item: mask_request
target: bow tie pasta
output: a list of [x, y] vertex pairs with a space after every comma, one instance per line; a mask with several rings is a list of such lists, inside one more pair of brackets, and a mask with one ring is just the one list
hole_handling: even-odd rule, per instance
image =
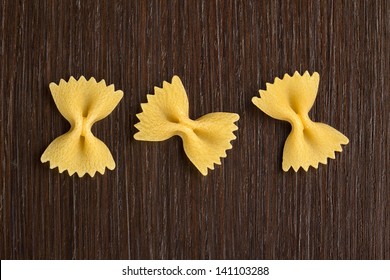
[[51, 83], [50, 88], [53, 98], [58, 109], [71, 125], [70, 130], [57, 138], [50, 144], [41, 156], [42, 163], [49, 161], [51, 169], [58, 167], [60, 174], [66, 169], [71, 176], [76, 172], [80, 178], [87, 173], [93, 177], [97, 171], [104, 175], [106, 167], [112, 171], [115, 167], [115, 162], [109, 150], [106, 145], [92, 134], [91, 129], [93, 124], [109, 115], [117, 105], [123, 96], [123, 92], [120, 90], [114, 91], [114, 85], [107, 86], [103, 79], [98, 84], [93, 77], [88, 81], [82, 76], [78, 81], [71, 77], [68, 82], [61, 79], [59, 85]]
[[134, 136], [135, 140], [150, 141], [163, 141], [175, 135], [181, 136], [185, 152], [190, 160], [204, 176], [208, 174], [208, 168], [214, 170], [214, 164], [221, 164], [220, 158], [226, 157], [226, 150], [232, 148], [230, 142], [236, 138], [233, 132], [239, 128], [233, 123], [239, 120], [239, 114], [220, 112], [207, 114], [196, 120], [189, 119], [189, 105], [186, 92], [179, 77], [173, 76], [172, 83], [164, 82], [162, 88], [155, 87], [155, 95], [147, 95], [148, 103], [141, 104], [143, 112], [136, 115], [140, 121], [135, 126], [139, 131]]
[[276, 78], [274, 84], [267, 83], [267, 90], [260, 90], [260, 97], [253, 97], [252, 101], [257, 107], [270, 116], [276, 119], [287, 121], [292, 125], [292, 130], [287, 139], [284, 146], [282, 167], [284, 171], [288, 171], [291, 166], [296, 172], [301, 166], [306, 172], [310, 165], [318, 169], [318, 163], [326, 164], [328, 157], [334, 159], [336, 151], [342, 152], [341, 144], [348, 144], [348, 138], [335, 129], [325, 124], [311, 121], [308, 114], [316, 98], [319, 82], [319, 74], [315, 72], [312, 76], [306, 71], [302, 76], [296, 71], [292, 77], [286, 74], [282, 80]]

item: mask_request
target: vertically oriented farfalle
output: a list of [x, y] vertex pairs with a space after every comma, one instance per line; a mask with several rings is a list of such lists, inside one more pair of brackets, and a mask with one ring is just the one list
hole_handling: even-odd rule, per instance
[[67, 119], [71, 126], [70, 130], [66, 133], [53, 140], [41, 156], [41, 161], [45, 162], [49, 161], [51, 169], [58, 167], [60, 174], [66, 169], [70, 175], [77, 173], [80, 178], [87, 173], [93, 177], [97, 171], [104, 175], [106, 167], [112, 171], [115, 167], [115, 162], [107, 146], [92, 134], [91, 128], [93, 124], [109, 115], [117, 105], [123, 96], [123, 92], [120, 90], [115, 91], [114, 85], [107, 86], [104, 80], [98, 82], [93, 78], [87, 80], [82, 76], [78, 81], [71, 77], [68, 82], [61, 79], [60, 84], [51, 83], [49, 86], [56, 105], [61, 114]]
[[349, 143], [349, 139], [337, 130], [325, 124], [311, 121], [308, 114], [315, 101], [318, 89], [319, 81], [319, 74], [315, 72], [311, 75], [306, 71], [302, 76], [296, 71], [292, 77], [286, 74], [283, 79], [276, 78], [273, 84], [266, 83], [267, 90], [260, 90], [260, 97], [253, 97], [252, 101], [257, 107], [270, 116], [276, 119], [287, 121], [292, 125], [292, 130], [287, 139], [284, 146], [282, 167], [284, 171], [288, 171], [291, 166], [296, 172], [301, 166], [306, 172], [310, 166], [318, 168], [318, 163], [326, 164], [328, 157], [334, 159], [336, 151], [341, 153], [342, 149], [340, 145]]
[[196, 120], [189, 119], [189, 105], [186, 92], [179, 77], [173, 76], [172, 83], [164, 82], [162, 88], [154, 87], [155, 95], [147, 95], [148, 103], [141, 104], [143, 112], [136, 115], [140, 121], [135, 126], [139, 131], [134, 136], [135, 140], [152, 141], [163, 141], [175, 135], [181, 136], [185, 152], [190, 160], [203, 175], [207, 175], [208, 168], [214, 170], [214, 164], [221, 164], [220, 157], [226, 157], [226, 150], [232, 148], [231, 141], [236, 138], [233, 132], [238, 129], [234, 122], [238, 121], [240, 115], [233, 113], [218, 112], [207, 114]]

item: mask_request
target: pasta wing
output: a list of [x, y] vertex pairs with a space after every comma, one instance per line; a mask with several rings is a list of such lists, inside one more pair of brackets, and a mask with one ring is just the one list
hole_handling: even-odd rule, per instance
[[341, 152], [342, 150], [341, 145], [349, 142], [348, 138], [338, 131], [328, 125], [311, 121], [308, 114], [315, 100], [317, 94], [319, 82], [319, 74], [315, 72], [312, 76], [306, 71], [302, 76], [297, 72], [291, 77], [286, 74], [282, 80], [276, 78], [274, 84], [267, 84], [267, 91], [260, 90], [260, 98], [256, 97], [252, 97], [252, 102], [260, 109], [273, 118], [290, 122], [292, 126], [292, 130], [285, 143], [283, 154], [283, 161], [282, 166], [284, 171], [288, 171], [291, 166], [296, 172], [301, 166], [306, 172], [310, 165], [318, 169], [318, 163], [326, 164], [328, 157], [334, 159], [336, 151]]
[[81, 76], [79, 80], [74, 79], [72, 76], [67, 83], [62, 78], [59, 84], [51, 83], [49, 85], [53, 98], [60, 113], [72, 124], [82, 117], [87, 118], [91, 122], [99, 121], [109, 115], [114, 109], [122, 98], [124, 93], [120, 90], [116, 91], [114, 89], [114, 85], [107, 86], [104, 80], [97, 82], [94, 77], [87, 81], [84, 76]]
[[104, 80], [97, 83], [94, 77], [87, 81], [83, 76], [78, 81], [71, 77], [67, 83], [62, 79], [58, 85], [51, 83], [50, 88], [53, 98], [60, 113], [68, 120], [71, 125], [70, 131], [55, 139], [47, 148], [41, 156], [41, 162], [50, 162], [50, 168], [58, 167], [61, 174], [66, 169], [70, 175], [77, 173], [80, 178], [87, 173], [93, 177], [97, 171], [104, 174], [106, 168], [113, 170], [115, 167], [115, 162], [109, 150], [106, 145], [92, 134], [91, 128], [94, 123], [110, 114], [117, 105], [123, 96], [123, 92], [119, 90], [115, 91], [113, 85], [107, 87]]
[[189, 107], [187, 95], [179, 77], [174, 76], [172, 80], [172, 84], [165, 82], [163, 84], [163, 88], [155, 87], [155, 95], [148, 94], [147, 97], [148, 102], [141, 105], [143, 112], [136, 115], [140, 121], [135, 126], [139, 131], [134, 136], [135, 140], [150, 141], [163, 141], [173, 136], [177, 133], [178, 123], [188, 120], [188, 115]]
[[221, 164], [220, 157], [226, 157], [226, 150], [232, 147], [230, 143], [235, 137], [233, 133], [238, 127], [233, 123], [239, 119], [238, 114], [228, 113], [214, 113], [208, 114], [196, 120], [191, 120], [188, 114], [189, 108], [187, 95], [179, 77], [174, 76], [171, 83], [163, 82], [163, 88], [155, 87], [155, 95], [147, 95], [148, 103], [141, 105], [143, 112], [137, 115], [140, 121], [135, 126], [139, 131], [134, 136], [135, 140], [150, 141], [163, 141], [175, 135], [182, 137], [184, 150], [191, 161], [203, 175], [207, 175], [207, 168], [214, 169], [214, 164]]
[[220, 112], [207, 114], [198, 119], [194, 123], [193, 129], [180, 135], [183, 140], [183, 143], [185, 152], [191, 161], [203, 175], [207, 175], [209, 169], [214, 170], [214, 164], [221, 164], [220, 158], [226, 158], [226, 150], [227, 150], [232, 148], [231, 141], [237, 139], [233, 132], [239, 128], [233, 123], [239, 120], [239, 115], [232, 113], [227, 113]]
[[335, 152], [341, 152], [342, 150], [341, 144], [348, 144], [348, 138], [332, 127], [322, 123], [312, 122], [309, 129], [301, 130], [292, 130], [285, 143], [283, 155], [283, 160], [282, 167], [284, 171], [288, 171], [291, 166], [296, 172], [301, 166], [306, 172], [310, 166], [312, 166], [317, 169], [319, 163], [327, 164], [327, 158], [335, 159]]
[[301, 77], [297, 71], [292, 77], [285, 73], [283, 80], [276, 78], [274, 84], [266, 83], [267, 90], [259, 90], [260, 96], [261, 98], [253, 96], [252, 101], [257, 107], [270, 116], [276, 119], [292, 122], [295, 120], [297, 115], [303, 116], [307, 115], [314, 103], [317, 93], [319, 82], [319, 74], [315, 72], [312, 76], [306, 71]]
[[92, 178], [97, 171], [103, 175], [106, 167], [112, 171], [115, 167], [115, 162], [107, 146], [101, 141], [95, 137], [82, 137], [74, 130], [73, 130], [55, 139], [47, 148], [41, 157], [41, 161], [45, 162], [49, 161], [51, 170], [58, 167], [60, 173], [67, 170], [70, 176], [77, 172], [78, 176], [83, 177], [87, 172]]

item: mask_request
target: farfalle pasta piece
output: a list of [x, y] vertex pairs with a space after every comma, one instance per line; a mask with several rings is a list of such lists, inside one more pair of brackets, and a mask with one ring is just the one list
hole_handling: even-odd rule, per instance
[[115, 162], [107, 146], [92, 134], [91, 128], [93, 124], [109, 115], [117, 105], [123, 96], [123, 92], [120, 90], [115, 91], [114, 85], [107, 86], [104, 79], [97, 83], [94, 77], [87, 81], [83, 76], [78, 81], [71, 77], [68, 82], [61, 79], [60, 84], [50, 83], [49, 87], [56, 105], [61, 114], [67, 119], [71, 126], [69, 131], [55, 139], [47, 148], [41, 156], [41, 161], [45, 162], [49, 161], [51, 169], [58, 167], [60, 174], [66, 169], [70, 176], [76, 172], [80, 178], [87, 173], [93, 177], [97, 171], [104, 175], [106, 167], [112, 171], [115, 167]]
[[326, 164], [328, 157], [334, 159], [336, 151], [341, 153], [342, 149], [341, 144], [348, 144], [348, 138], [335, 129], [325, 124], [311, 121], [308, 114], [316, 98], [319, 82], [319, 74], [315, 72], [311, 75], [306, 71], [302, 76], [296, 71], [292, 77], [286, 74], [283, 79], [276, 78], [274, 84], [266, 84], [267, 90], [259, 90], [261, 98], [253, 97], [252, 102], [264, 112], [273, 118], [289, 122], [292, 126], [292, 130], [287, 139], [284, 146], [282, 167], [284, 171], [288, 171], [291, 166], [296, 172], [301, 166], [306, 172], [310, 165], [318, 169], [318, 163]]
[[232, 148], [231, 141], [236, 138], [233, 132], [239, 128], [233, 123], [239, 120], [239, 114], [220, 112], [207, 114], [196, 120], [189, 119], [189, 105], [187, 95], [183, 85], [179, 77], [175, 75], [172, 79], [172, 84], [164, 81], [163, 88], [154, 87], [155, 95], [147, 95], [148, 103], [141, 104], [143, 112], [136, 115], [140, 121], [135, 126], [139, 131], [134, 136], [135, 140], [150, 141], [163, 141], [175, 135], [181, 136], [185, 152], [191, 161], [204, 176], [208, 174], [208, 168], [214, 170], [214, 164], [221, 164], [220, 158], [226, 157], [226, 150]]

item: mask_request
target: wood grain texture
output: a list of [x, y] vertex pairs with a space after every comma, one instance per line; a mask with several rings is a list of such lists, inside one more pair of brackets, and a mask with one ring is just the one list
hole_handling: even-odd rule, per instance
[[[390, 253], [390, 124], [390, 1], [85, 1], [2, 1], [0, 5], [0, 95], [1, 99], [0, 130], [1, 179], [0, 202], [0, 259], [390, 259]], [[40, 161], [40, 156], [51, 141], [68, 130], [70, 126], [59, 113], [52, 99], [48, 84], [73, 75], [103, 79], [124, 91], [124, 98], [112, 114], [92, 127], [94, 134], [109, 146], [118, 167], [102, 176], [78, 178], [59, 173]], [[181, 77], [189, 96], [191, 118], [196, 118], [206, 113], [218, 111], [237, 112], [241, 116], [237, 138], [221, 165], [204, 178], [189, 161], [178, 138], [156, 143], [134, 141], [133, 136], [141, 101], [146, 103], [146, 95], [175, 74]], [[251, 99], [266, 83], [296, 70], [321, 73], [318, 96], [310, 115], [312, 119], [329, 124], [349, 136], [350, 142], [336, 158], [314, 170], [283, 173], [281, 166], [283, 144], [290, 130], [289, 124], [269, 118], [251, 103]]]

